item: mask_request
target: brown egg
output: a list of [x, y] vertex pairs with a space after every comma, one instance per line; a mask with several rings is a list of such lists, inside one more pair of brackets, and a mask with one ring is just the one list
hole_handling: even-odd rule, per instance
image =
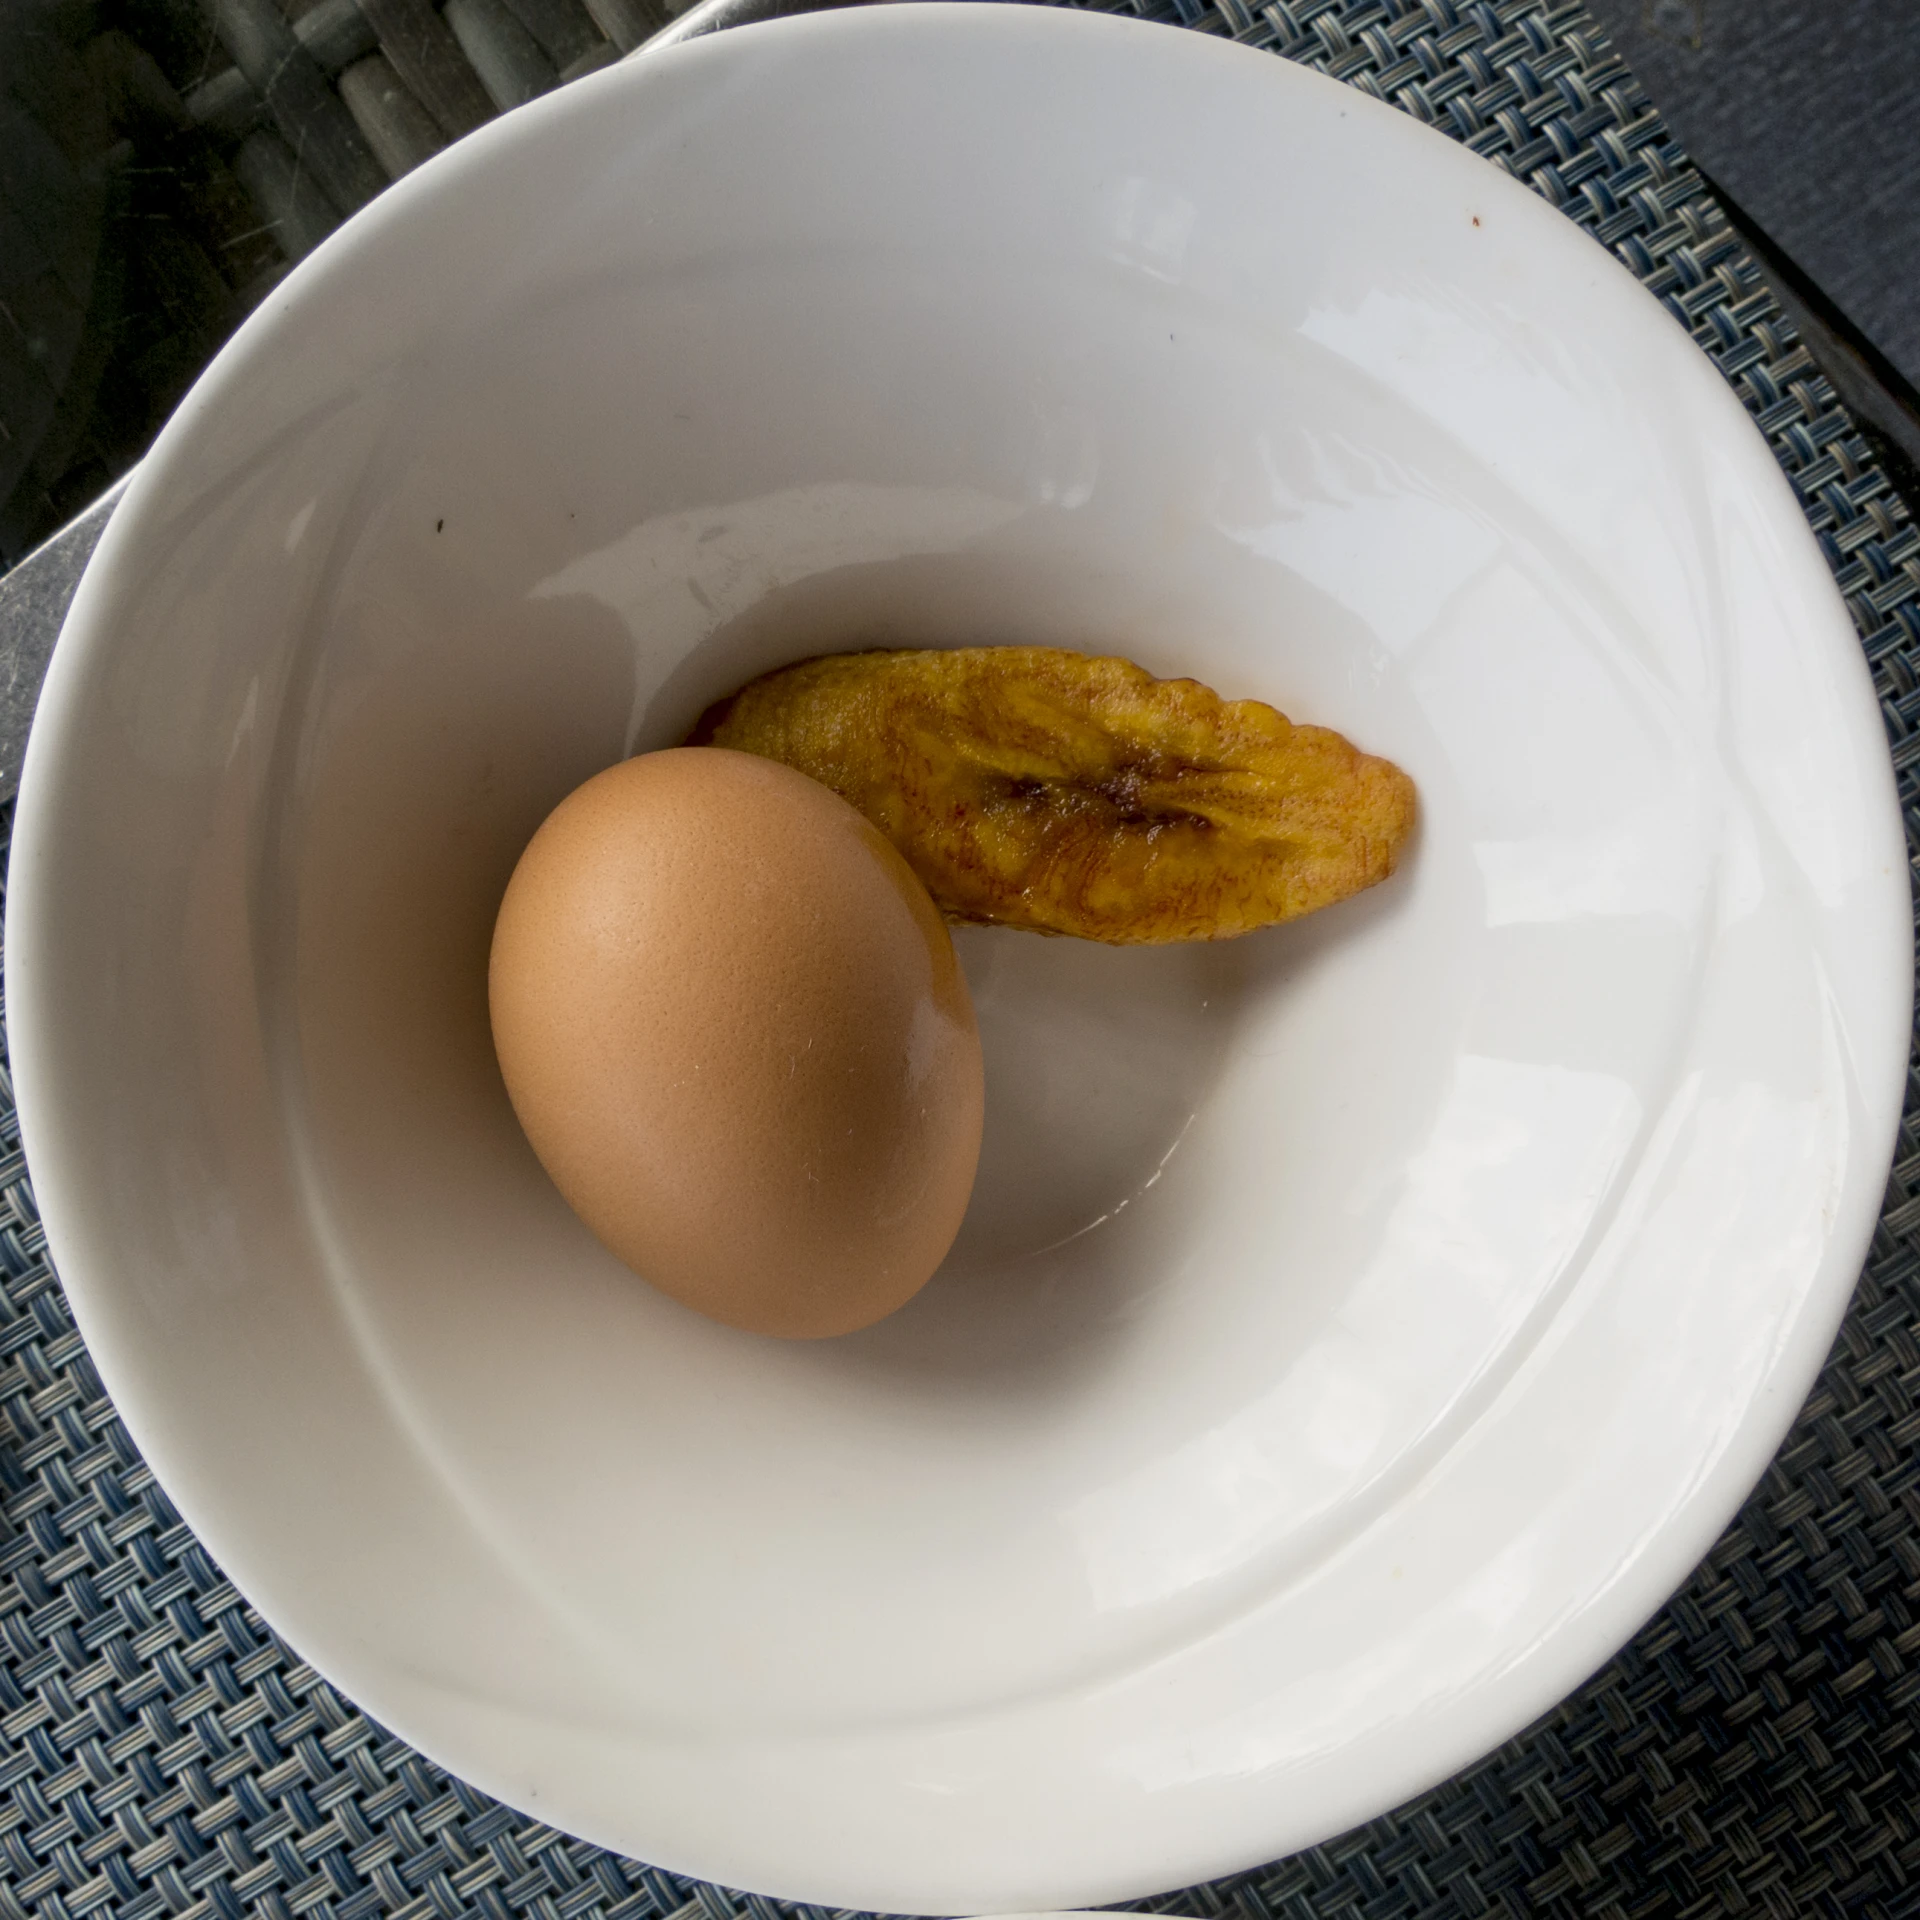
[[493, 1035], [508, 1094], [536, 1154], [577, 1214], [614, 1253], [659, 1289], [712, 1318], [759, 1333], [815, 1338], [856, 1330], [895, 1310], [926, 1283], [956, 1235], [976, 1174], [983, 1115], [983, 1062], [971, 1001], [945, 927], [923, 886], [888, 842], [843, 800], [805, 776], [763, 758], [715, 748], [681, 748], [637, 757], [592, 777], [550, 814], [520, 858], [498, 913], [488, 978]]

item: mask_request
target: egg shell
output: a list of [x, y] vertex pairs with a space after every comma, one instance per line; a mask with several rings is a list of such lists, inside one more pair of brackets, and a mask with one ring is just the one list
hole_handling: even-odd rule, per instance
[[727, 749], [677, 747], [607, 768], [561, 802], [524, 850], [501, 903], [490, 956], [489, 1000], [497, 1056], [512, 1104], [542, 1165], [585, 1224], [636, 1273], [690, 1308], [751, 1332], [819, 1338], [859, 1329], [899, 1307], [925, 1284], [954, 1241], [978, 1164], [984, 1102], [983, 1059], [971, 1001], [947, 931], [926, 890], [886, 839], [833, 792], [783, 765]]

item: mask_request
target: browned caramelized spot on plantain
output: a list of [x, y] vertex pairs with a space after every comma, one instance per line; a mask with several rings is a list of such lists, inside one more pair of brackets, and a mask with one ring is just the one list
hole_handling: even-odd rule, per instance
[[1414, 820], [1414, 786], [1404, 772], [1327, 729], [1297, 725], [1260, 701], [1228, 702], [1192, 679], [1158, 680], [1130, 662], [1044, 647], [860, 652], [816, 658], [760, 677], [704, 714], [689, 743], [735, 748], [784, 762], [830, 787], [888, 835], [949, 918], [1125, 944], [1225, 938], [1301, 916], [1390, 876]]

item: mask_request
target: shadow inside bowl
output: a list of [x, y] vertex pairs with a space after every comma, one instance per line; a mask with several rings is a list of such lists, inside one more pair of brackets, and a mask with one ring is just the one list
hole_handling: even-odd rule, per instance
[[1094, 1231], [1154, 1184], [1209, 1091], [1223, 1059], [1245, 969], [1233, 948], [1206, 945], [1116, 947], [995, 928], [960, 927], [953, 937], [972, 991], [987, 1064], [987, 1116], [974, 1195], [947, 1264], [956, 1277], [1024, 1260]]
[[1340, 948], [1409, 910], [1405, 880], [1384, 885], [1303, 921], [1216, 944], [1116, 947], [992, 928], [958, 927], [953, 935], [973, 992], [987, 1067], [986, 1123], [974, 1195], [952, 1251], [925, 1290], [885, 1322], [813, 1350], [820, 1368], [836, 1376], [911, 1380], [917, 1392], [981, 1401], [1054, 1403], [1097, 1380], [1129, 1342], [1147, 1296], [1166, 1284], [1173, 1265], [1156, 1265], [1167, 1223], [1136, 1236], [1115, 1232], [1192, 1145], [1188, 1134], [1213, 1094], [1250, 1012], [1273, 1013], [1282, 999], [1324, 965], [1339, 965]]

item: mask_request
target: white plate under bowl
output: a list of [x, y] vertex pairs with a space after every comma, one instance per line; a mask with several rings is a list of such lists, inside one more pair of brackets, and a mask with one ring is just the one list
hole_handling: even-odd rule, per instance
[[[1328, 1836], [1473, 1759], [1580, 1681], [1680, 1582], [1770, 1457], [1836, 1328], [1880, 1198], [1906, 1056], [1908, 892], [1886, 749], [1855, 637], [1784, 480], [1722, 381], [1628, 275], [1531, 194], [1401, 115], [1274, 59], [1157, 28], [1047, 10], [929, 6], [845, 12], [727, 33], [588, 80], [483, 132], [400, 184], [291, 276], [218, 359], [146, 461], [88, 572], [45, 688], [15, 834], [7, 991], [27, 1148], [54, 1253], [106, 1382], [171, 1495], [239, 1586], [317, 1667], [425, 1752], [519, 1808], [676, 1870], [834, 1905], [945, 1912], [1091, 1905], [1218, 1874]], [[1118, 951], [992, 932], [962, 938], [990, 1053], [990, 1133], [976, 1206], [950, 1265], [906, 1312], [855, 1339], [787, 1346], [708, 1325], [633, 1281], [570, 1217], [521, 1140], [493, 1069], [481, 987], [492, 910], [518, 848], [553, 801], [629, 748], [666, 743], [748, 673], [825, 646], [1039, 640], [1113, 651], [1340, 728], [1413, 772], [1424, 821], [1400, 878], [1312, 921], [1215, 948]]]

